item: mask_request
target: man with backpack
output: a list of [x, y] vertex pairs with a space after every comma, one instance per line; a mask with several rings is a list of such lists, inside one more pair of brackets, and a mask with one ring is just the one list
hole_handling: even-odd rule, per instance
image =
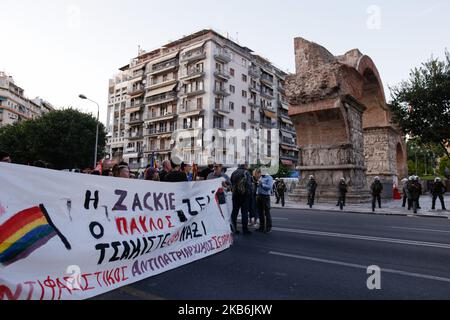
[[371, 186], [372, 202], [372, 212], [375, 212], [376, 204], [377, 201], [378, 203], [378, 205], [381, 210], [381, 194], [383, 190], [383, 185], [382, 185], [379, 177], [375, 177], [374, 181]]
[[283, 207], [285, 207], [285, 194], [287, 190], [287, 187], [283, 179], [278, 179], [278, 181], [276, 184], [276, 191], [278, 195], [276, 204], [279, 204], [281, 199], [282, 208]]
[[237, 234], [241, 233], [237, 230], [237, 218], [240, 210], [241, 211], [242, 221], [243, 235], [250, 235], [251, 233], [248, 228], [248, 215], [250, 207], [250, 202], [252, 191], [252, 178], [248, 170], [247, 164], [243, 164], [245, 165], [240, 165], [238, 169], [233, 173], [231, 177], [232, 191], [232, 196], [233, 208], [231, 218], [233, 228], [233, 232]]

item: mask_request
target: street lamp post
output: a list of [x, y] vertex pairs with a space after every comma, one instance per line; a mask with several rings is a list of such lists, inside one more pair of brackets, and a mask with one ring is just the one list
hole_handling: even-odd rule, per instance
[[98, 143], [99, 125], [99, 110], [100, 108], [98, 103], [86, 97], [85, 95], [81, 94], [79, 96], [80, 99], [87, 100], [96, 104], [98, 108], [97, 119], [96, 138], [95, 146], [94, 161], [94, 171], [97, 165], [97, 157]]

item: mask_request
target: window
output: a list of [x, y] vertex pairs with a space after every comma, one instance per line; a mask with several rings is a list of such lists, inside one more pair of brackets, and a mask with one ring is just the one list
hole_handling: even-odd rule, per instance
[[246, 130], [247, 128], [247, 127], [246, 123], [241, 123], [241, 128], [242, 130]]
[[234, 102], [229, 102], [229, 107], [231, 111], [234, 111]]
[[247, 91], [243, 90], [242, 92], [242, 96], [243, 98], [247, 98]]
[[197, 98], [197, 109], [203, 109], [203, 98]]
[[233, 78], [235, 75], [235, 70], [232, 68], [230, 68], [230, 74]]
[[233, 119], [229, 119], [229, 126], [230, 128], [234, 128], [234, 120]]
[[242, 76], [242, 80], [243, 82], [247, 82], [247, 75], [243, 74]]
[[231, 93], [235, 93], [235, 86], [231, 85], [230, 86], [230, 91]]
[[242, 106], [242, 113], [245, 114], [246, 114], [246, 106]]

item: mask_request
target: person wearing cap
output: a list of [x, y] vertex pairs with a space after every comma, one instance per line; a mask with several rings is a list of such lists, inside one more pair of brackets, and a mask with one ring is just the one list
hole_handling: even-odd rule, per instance
[[307, 183], [308, 200], [308, 204], [310, 208], [312, 208], [314, 204], [315, 200], [315, 195], [317, 187], [317, 183], [313, 175], [312, 174], [309, 178], [308, 185]]
[[419, 209], [419, 200], [420, 196], [422, 193], [422, 187], [418, 179], [418, 177], [414, 176], [408, 185], [408, 188], [411, 196], [412, 208], [414, 212], [414, 214], [417, 214], [417, 210]]
[[375, 177], [370, 189], [371, 189], [372, 199], [372, 212], [375, 212], [376, 202], [378, 202], [378, 205], [381, 210], [381, 194], [383, 190], [383, 185], [382, 185], [379, 177]]
[[432, 188], [432, 210], [435, 210], [437, 197], [439, 199], [441, 203], [441, 207], [443, 211], [447, 211], [446, 210], [444, 199], [444, 195], [447, 190], [446, 189], [446, 188], [439, 177], [437, 177]]
[[340, 182], [338, 186], [338, 204], [335, 206], [339, 206], [342, 211], [344, 206], [345, 208], [346, 196], [347, 191], [348, 193], [348, 188], [345, 178], [341, 178]]

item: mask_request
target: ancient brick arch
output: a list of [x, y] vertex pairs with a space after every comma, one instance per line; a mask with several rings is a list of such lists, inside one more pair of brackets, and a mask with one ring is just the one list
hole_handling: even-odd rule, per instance
[[406, 156], [403, 135], [392, 122], [391, 112], [386, 102], [383, 86], [378, 70], [371, 58], [354, 49], [341, 56], [335, 57], [323, 47], [301, 38], [295, 38], [296, 74], [287, 79], [287, 93], [290, 104], [290, 115], [296, 128], [300, 150], [300, 169], [305, 183], [310, 174], [319, 177], [320, 193], [323, 198], [335, 197], [336, 185], [340, 177], [346, 178], [350, 187], [350, 197], [355, 201], [365, 201], [367, 194], [368, 186], [375, 176], [379, 176], [386, 185], [387, 194], [391, 194], [390, 189], [393, 183], [406, 173]]

